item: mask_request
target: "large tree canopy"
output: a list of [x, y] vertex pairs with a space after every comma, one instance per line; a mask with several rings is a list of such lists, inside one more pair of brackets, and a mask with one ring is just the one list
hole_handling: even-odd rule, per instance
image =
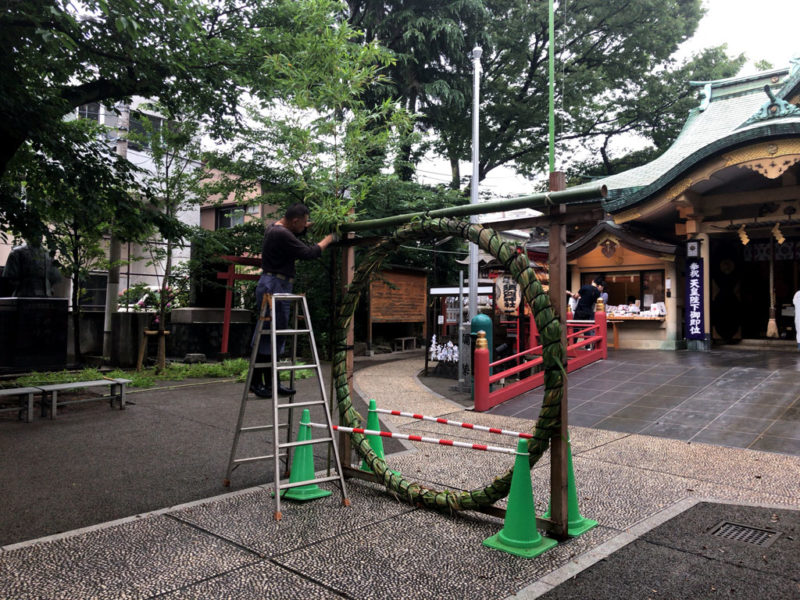
[[[331, 0], [210, 0], [85, 0], [77, 4], [66, 0], [18, 0], [8, 5], [0, 17], [0, 50], [4, 59], [0, 65], [0, 176], [5, 176], [24, 145], [33, 150], [25, 156], [45, 163], [52, 162], [55, 148], [71, 141], [64, 136], [63, 118], [72, 110], [91, 101], [111, 104], [137, 95], [157, 99], [175, 112], [204, 118], [212, 134], [224, 132], [227, 124], [239, 117], [239, 100], [244, 92], [265, 100], [288, 96], [302, 105], [331, 74], [332, 65], [346, 58], [352, 32], [335, 19], [342, 6]], [[0, 224], [24, 234], [25, 225], [47, 219], [22, 201], [24, 186], [29, 185], [24, 165], [17, 165], [14, 178], [4, 177], [0, 202]], [[64, 165], [64, 177], [70, 177], [69, 165]]]
[[[471, 135], [470, 114], [472, 67], [466, 56], [473, 42], [483, 45], [481, 96], [481, 155], [479, 169], [481, 179], [496, 166], [512, 164], [527, 175], [546, 167], [548, 142], [548, 5], [547, 1], [509, 0], [484, 0], [480, 2], [412, 3], [396, 0], [373, 2], [350, 0], [350, 20], [358, 26], [368, 23], [371, 34], [394, 50], [404, 71], [392, 91], [422, 113], [420, 124], [436, 132], [436, 149], [453, 164], [454, 185], [459, 185], [458, 160], [469, 160]], [[588, 145], [599, 154], [610, 138], [625, 133], [639, 133], [661, 150], [676, 137], [691, 102], [685, 84], [688, 79], [710, 79], [734, 75], [743, 62], [741, 57], [730, 59], [722, 49], [710, 49], [682, 64], [671, 59], [679, 44], [692, 36], [703, 13], [700, 0], [573, 0], [556, 3], [555, 40], [557, 132], [562, 151]], [[438, 43], [423, 45], [415, 31], [436, 31]], [[464, 5], [466, 18], [457, 19], [448, 11], [457, 5]], [[481, 27], [467, 27], [469, 20]]]

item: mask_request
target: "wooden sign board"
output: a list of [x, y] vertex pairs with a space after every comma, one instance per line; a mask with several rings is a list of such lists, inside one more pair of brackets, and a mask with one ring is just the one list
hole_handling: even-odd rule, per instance
[[376, 323], [426, 322], [427, 293], [427, 273], [396, 271], [382, 271], [370, 284], [370, 321]]

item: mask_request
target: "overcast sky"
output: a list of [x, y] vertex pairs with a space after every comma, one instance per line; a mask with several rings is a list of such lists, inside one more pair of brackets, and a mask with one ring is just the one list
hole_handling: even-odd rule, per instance
[[[750, 62], [743, 68], [742, 75], [755, 72], [752, 62], [763, 59], [769, 61], [776, 68], [787, 66], [794, 55], [800, 57], [800, 38], [797, 34], [797, 27], [800, 20], [800, 0], [704, 0], [703, 4], [707, 11], [694, 36], [680, 48], [678, 55], [681, 59], [705, 47], [727, 44], [729, 55], [745, 54]], [[481, 189], [501, 194], [521, 195], [531, 193], [530, 183], [515, 174], [512, 169], [500, 167], [490, 172], [481, 184]], [[428, 161], [420, 164], [419, 175], [421, 181], [432, 184], [449, 182], [449, 164], [445, 161]], [[471, 174], [471, 163], [467, 162], [461, 165], [462, 176]]]

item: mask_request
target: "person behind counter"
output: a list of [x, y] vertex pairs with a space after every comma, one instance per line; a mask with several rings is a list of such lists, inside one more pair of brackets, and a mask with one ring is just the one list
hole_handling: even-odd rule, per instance
[[594, 306], [597, 300], [600, 298], [603, 291], [604, 282], [599, 276], [591, 284], [583, 285], [576, 294], [572, 296], [577, 300], [577, 304], [575, 308], [574, 318], [578, 320], [594, 320]]

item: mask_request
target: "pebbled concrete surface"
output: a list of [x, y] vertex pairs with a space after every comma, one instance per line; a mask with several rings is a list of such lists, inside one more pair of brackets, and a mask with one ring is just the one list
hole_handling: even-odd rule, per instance
[[[219, 496], [241, 391], [237, 384], [218, 383], [142, 393], [127, 411], [110, 410], [107, 404], [84, 404], [52, 421], [0, 422], [0, 461], [6, 474], [0, 530], [5, 537], [0, 555], [0, 598], [268, 598], [477, 597], [628, 598], [759, 597], [766, 589], [773, 598], [796, 598], [800, 592], [798, 533], [800, 457], [594, 428], [570, 427], [580, 512], [600, 526], [529, 561], [482, 546], [482, 540], [503, 528], [502, 520], [479, 513], [440, 514], [413, 507], [370, 483], [348, 480], [350, 507], [343, 507], [337, 486], [331, 497], [307, 503], [282, 502], [283, 521], [273, 521], [268, 469], [252, 467], [234, 472], [234, 492]], [[534, 424], [522, 415], [477, 414], [423, 385], [417, 375], [423, 364], [422, 356], [412, 355], [395, 362], [366, 364], [354, 373], [358, 393], [365, 398], [376, 397], [378, 405], [523, 431]], [[389, 466], [428, 486], [464, 489], [484, 485], [509, 466], [512, 457], [430, 445], [400, 443], [386, 451]], [[702, 537], [709, 526], [726, 519], [782, 531], [775, 543], [767, 549], [732, 547], [740, 543]], [[394, 417], [382, 425], [393, 430], [512, 446], [513, 439]], [[549, 492], [547, 454], [531, 472], [537, 515], [547, 506]], [[323, 468], [323, 454], [317, 450], [316, 468]]]

